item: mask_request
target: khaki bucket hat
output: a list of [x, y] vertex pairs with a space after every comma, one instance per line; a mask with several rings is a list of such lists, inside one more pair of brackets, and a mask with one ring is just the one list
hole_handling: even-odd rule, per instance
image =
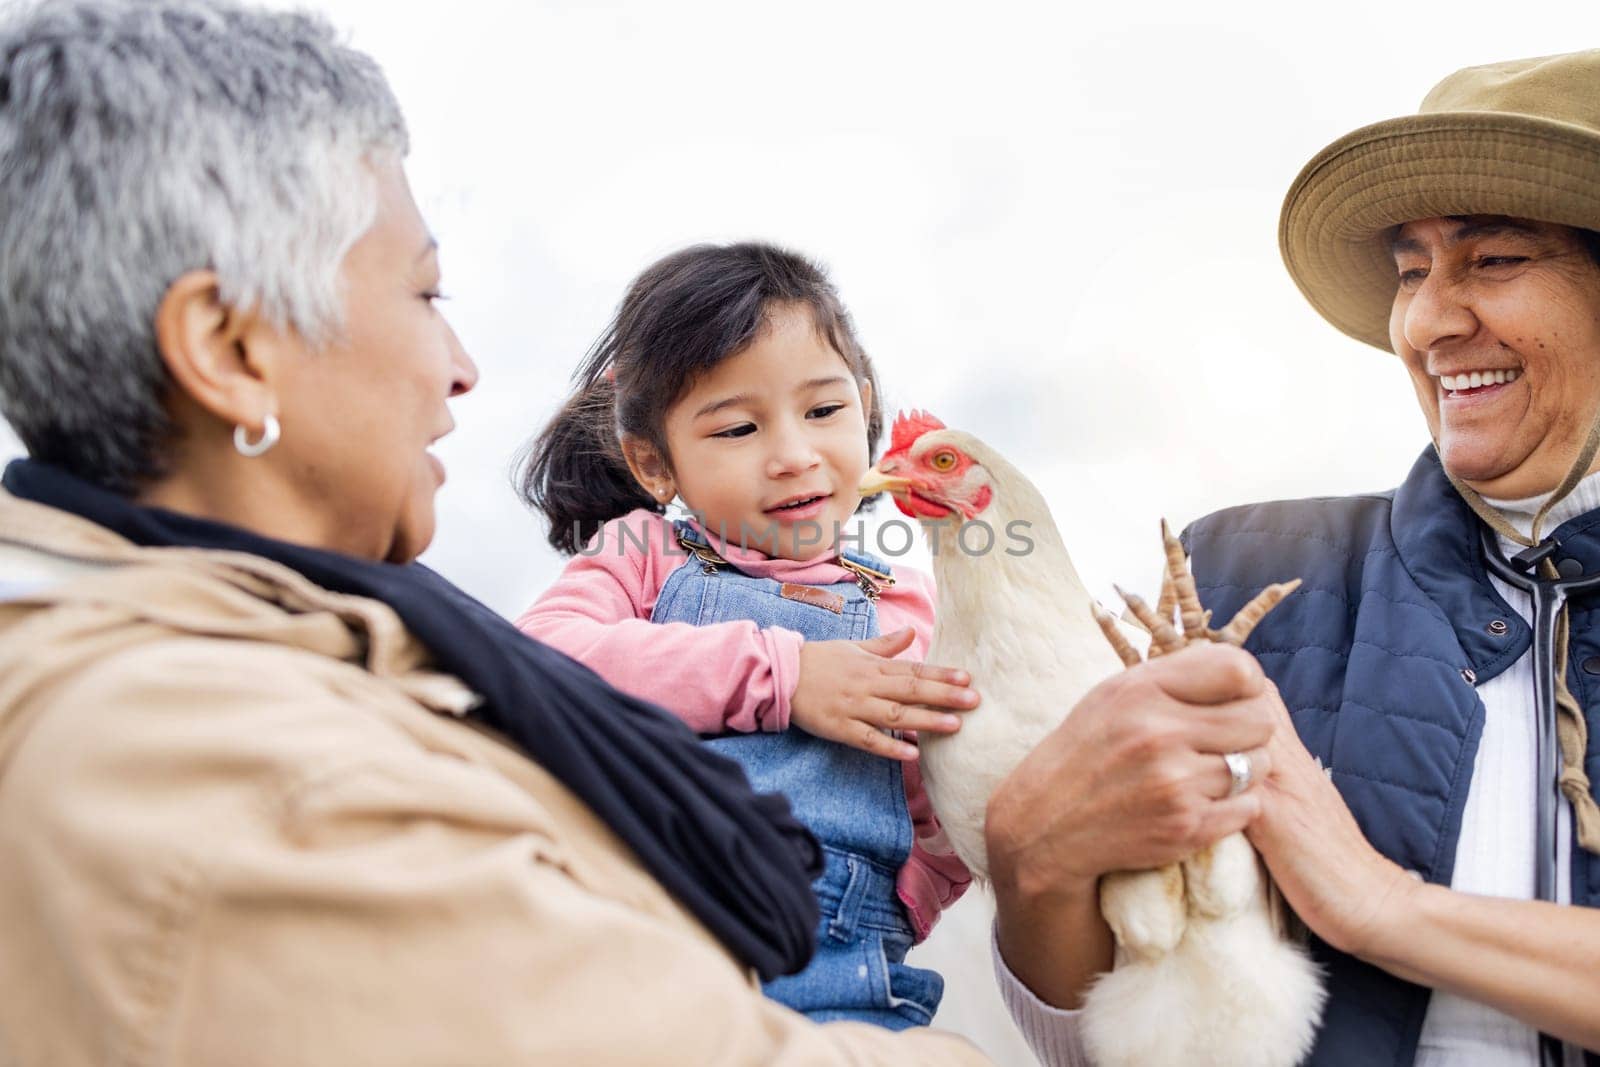
[[1417, 114], [1368, 125], [1334, 142], [1307, 164], [1291, 186], [1280, 215], [1280, 249], [1291, 276], [1313, 307], [1340, 331], [1389, 352], [1388, 319], [1398, 279], [1387, 243], [1394, 227], [1414, 219], [1479, 214], [1502, 215], [1600, 230], [1600, 50], [1470, 67], [1449, 76], [1428, 94]]

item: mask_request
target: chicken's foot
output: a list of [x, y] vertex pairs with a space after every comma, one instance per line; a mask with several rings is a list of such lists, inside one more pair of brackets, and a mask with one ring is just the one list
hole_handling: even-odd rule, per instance
[[[1169, 653], [1200, 641], [1225, 643], [1241, 646], [1266, 615], [1301, 584], [1298, 578], [1266, 587], [1240, 609], [1222, 629], [1210, 628], [1211, 613], [1202, 607], [1183, 546], [1163, 518], [1161, 528], [1166, 566], [1157, 603], [1153, 610], [1142, 598], [1116, 587], [1129, 612], [1152, 637], [1147, 659]], [[1139, 662], [1137, 655], [1106, 620], [1110, 618], [1098, 604], [1093, 610], [1103, 632], [1125, 664], [1131, 666]]]

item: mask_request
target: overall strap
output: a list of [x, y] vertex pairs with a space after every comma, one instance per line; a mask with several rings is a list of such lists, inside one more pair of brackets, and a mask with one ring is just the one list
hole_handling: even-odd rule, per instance
[[679, 545], [692, 556], [700, 561], [703, 575], [716, 575], [721, 567], [730, 565], [710, 545], [688, 521], [682, 519], [673, 521], [673, 529]]
[[841, 552], [837, 558], [838, 565], [851, 572], [868, 600], [876, 602], [882, 589], [895, 585], [895, 580], [887, 565], [872, 557], [858, 556], [852, 553]]
[[[877, 602], [882, 589], [896, 584], [888, 564], [869, 555], [846, 552], [840, 552], [834, 561], [850, 573], [869, 601]], [[695, 526], [686, 520], [678, 519], [673, 521], [673, 528], [679, 544], [692, 556], [699, 560], [705, 575], [717, 574], [721, 568], [734, 566], [717, 552]]]

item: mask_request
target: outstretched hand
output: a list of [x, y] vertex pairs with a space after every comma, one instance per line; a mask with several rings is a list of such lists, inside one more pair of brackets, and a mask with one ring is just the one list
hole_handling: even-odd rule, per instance
[[837, 640], [804, 643], [800, 653], [800, 677], [790, 704], [790, 722], [811, 734], [889, 758], [912, 761], [917, 758], [917, 747], [885, 731], [912, 731], [950, 734], [960, 729], [960, 718], [949, 711], [968, 711], [980, 702], [967, 671], [892, 658], [909, 648], [916, 636], [909, 627], [892, 633], [859, 641]]
[[1329, 777], [1302, 743], [1275, 688], [1268, 682], [1276, 726], [1270, 742], [1271, 770], [1261, 785], [1261, 813], [1245, 832], [1262, 856], [1284, 897], [1310, 929], [1336, 949], [1361, 956], [1382, 940], [1401, 912], [1405, 899], [1423, 883], [1383, 856], [1369, 843]]

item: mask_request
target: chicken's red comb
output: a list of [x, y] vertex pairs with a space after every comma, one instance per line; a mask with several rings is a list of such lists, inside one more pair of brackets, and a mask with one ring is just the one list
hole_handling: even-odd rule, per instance
[[889, 451], [897, 452], [908, 448], [925, 432], [947, 428], [942, 421], [925, 411], [919, 410], [903, 411], [898, 414], [893, 424]]

